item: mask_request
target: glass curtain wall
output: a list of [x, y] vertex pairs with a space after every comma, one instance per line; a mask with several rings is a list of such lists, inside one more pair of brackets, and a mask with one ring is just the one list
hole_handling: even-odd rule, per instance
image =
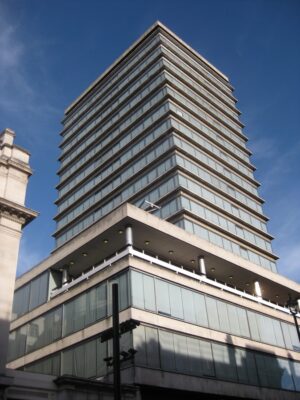
[[[138, 366], [161, 369], [167, 371], [187, 374], [196, 376], [205, 377], [251, 385], [296, 391], [300, 391], [300, 363], [240, 348], [234, 347], [229, 344], [222, 344], [147, 326], [140, 326], [133, 331], [134, 347], [137, 351], [135, 361]], [[227, 342], [230, 343], [230, 337]]]
[[152, 276], [132, 270], [131, 277], [132, 306], [138, 308], [181, 320], [190, 323], [219, 331], [284, 348], [296, 351], [300, 351], [297, 333], [294, 325], [267, 316], [244, 308], [192, 290]]

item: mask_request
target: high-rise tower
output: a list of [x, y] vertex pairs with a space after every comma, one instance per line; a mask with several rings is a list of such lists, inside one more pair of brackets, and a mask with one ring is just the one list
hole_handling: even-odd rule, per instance
[[165, 28], [158, 24], [155, 29], [151, 29], [114, 64], [106, 71], [67, 109], [63, 123], [59, 177], [59, 189], [56, 238], [58, 247], [125, 202], [129, 202], [145, 209], [153, 202], [161, 208], [155, 214], [221, 247], [276, 273], [275, 257], [271, 248], [271, 237], [267, 231], [265, 217], [262, 210], [262, 201], [257, 191], [259, 185], [253, 175], [254, 168], [249, 160], [250, 152], [246, 146], [247, 138], [243, 135], [232, 87], [224, 75]]
[[[224, 75], [160, 23], [156, 23], [109, 68], [66, 110], [62, 135], [56, 222], [56, 247], [51, 256], [17, 280], [14, 305], [14, 319], [11, 325], [9, 367], [28, 371], [110, 381], [112, 368], [103, 361], [111, 354], [111, 344], [100, 342], [100, 333], [111, 326], [111, 282], [119, 282], [121, 321], [132, 318], [140, 321], [140, 327], [122, 336], [120, 345], [125, 353], [132, 347], [137, 351], [134, 361], [122, 363], [122, 383], [138, 385], [142, 399], [168, 397], [194, 399], [201, 393], [207, 398], [296, 399], [300, 390], [300, 347], [294, 321], [286, 304], [289, 297], [295, 300], [299, 297], [299, 285], [278, 274], [264, 215], [251, 162], [231, 85]], [[79, 381], [73, 380], [74, 391]]]

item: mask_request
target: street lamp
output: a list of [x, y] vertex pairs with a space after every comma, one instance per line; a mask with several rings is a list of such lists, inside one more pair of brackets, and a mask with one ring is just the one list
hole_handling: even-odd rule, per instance
[[295, 326], [296, 328], [299, 341], [300, 343], [300, 332], [298, 322], [297, 315], [299, 312], [300, 299], [295, 300], [294, 301], [289, 293], [289, 298], [287, 304], [286, 304], [289, 309], [290, 313], [293, 315]]
[[107, 329], [101, 333], [101, 341], [102, 343], [108, 340], [113, 339], [113, 356], [104, 358], [107, 366], [113, 366], [114, 386], [114, 400], [121, 400], [121, 381], [120, 366], [121, 362], [133, 359], [137, 351], [135, 349], [131, 348], [127, 351], [120, 352], [120, 336], [125, 333], [131, 331], [139, 326], [140, 322], [136, 320], [132, 319], [127, 320], [119, 324], [119, 312], [118, 289], [118, 284], [113, 282], [112, 287], [112, 313], [113, 325], [111, 328]]

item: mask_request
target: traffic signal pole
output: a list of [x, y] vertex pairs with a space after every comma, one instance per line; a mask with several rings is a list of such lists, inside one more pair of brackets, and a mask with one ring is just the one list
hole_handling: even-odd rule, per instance
[[118, 290], [118, 284], [113, 282], [112, 287], [112, 306], [113, 328], [113, 365], [114, 387], [114, 400], [121, 400], [121, 387], [120, 366], [120, 348], [119, 325], [119, 313]]

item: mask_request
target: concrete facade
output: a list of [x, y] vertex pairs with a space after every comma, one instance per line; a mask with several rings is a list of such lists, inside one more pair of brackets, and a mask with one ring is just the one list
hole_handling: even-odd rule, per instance
[[137, 350], [134, 360], [122, 362], [122, 381], [125, 398], [181, 398], [194, 399], [204, 396], [208, 399], [297, 399], [300, 391], [300, 346], [293, 319], [286, 304], [289, 297], [299, 298], [300, 285], [276, 273], [276, 261], [262, 208], [263, 201], [257, 191], [259, 184], [255, 179], [235, 99], [228, 78], [158, 21], [109, 68], [66, 110], [62, 135], [56, 222], [56, 247], [50, 256], [16, 281], [7, 366], [17, 372], [45, 374], [57, 397], [62, 387], [72, 387], [70, 397], [85, 398], [84, 387], [93, 399], [93, 390], [100, 390], [99, 398], [111, 397], [112, 369], [103, 360], [112, 355], [112, 344], [100, 340], [101, 333], [111, 326], [111, 283], [119, 284], [120, 322], [132, 318], [140, 321], [140, 327], [121, 336], [121, 350], [126, 352], [131, 348]]

